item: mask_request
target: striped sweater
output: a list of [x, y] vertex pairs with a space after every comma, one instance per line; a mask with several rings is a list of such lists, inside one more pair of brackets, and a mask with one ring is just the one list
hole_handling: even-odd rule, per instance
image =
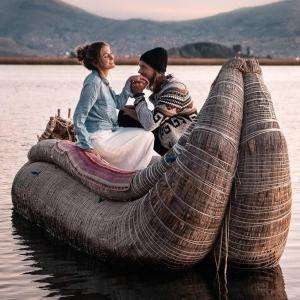
[[137, 96], [134, 103], [137, 116], [144, 129], [150, 131], [159, 128], [159, 138], [162, 146], [169, 150], [178, 140], [183, 133], [197, 116], [197, 111], [187, 88], [183, 83], [179, 81], [172, 75], [168, 75], [162, 83], [160, 91], [151, 95], [149, 99], [154, 106], [154, 110], [149, 109], [143, 94]]

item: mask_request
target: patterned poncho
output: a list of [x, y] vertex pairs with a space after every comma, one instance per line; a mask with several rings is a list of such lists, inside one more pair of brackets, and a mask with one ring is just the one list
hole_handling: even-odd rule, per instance
[[178, 140], [179, 138], [197, 116], [197, 110], [193, 103], [192, 99], [186, 86], [172, 75], [168, 75], [162, 83], [160, 91], [151, 95], [149, 99], [154, 106], [154, 110], [150, 110], [145, 100], [144, 95], [137, 96], [135, 100], [135, 108], [139, 121], [146, 130], [152, 131], [159, 127], [159, 138], [162, 145], [167, 149], [171, 148]]

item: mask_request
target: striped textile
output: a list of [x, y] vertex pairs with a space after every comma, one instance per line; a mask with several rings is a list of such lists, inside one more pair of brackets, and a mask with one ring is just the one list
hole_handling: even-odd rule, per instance
[[[132, 178], [136, 172], [132, 171], [128, 171], [117, 168], [107, 162], [99, 155], [83, 150], [77, 146], [73, 143], [68, 141], [61, 141], [56, 144], [53, 149], [52, 155], [55, 159], [56, 163], [61, 166], [64, 166], [64, 170], [65, 169], [73, 170], [75, 172], [80, 170], [80, 176], [83, 176], [84, 178], [88, 178], [91, 185], [94, 185], [95, 190], [99, 184], [103, 188], [108, 188], [114, 190], [122, 190], [124, 191], [129, 189]], [[68, 168], [68, 164], [77, 168]], [[77, 172], [77, 177], [79, 174]], [[76, 176], [76, 172], [74, 175]]]
[[83, 150], [70, 141], [45, 140], [32, 147], [28, 154], [28, 159], [33, 162], [36, 161], [44, 161], [56, 164], [68, 173], [95, 192], [103, 199], [122, 201], [128, 201], [136, 199], [146, 194], [155, 183], [169, 167], [170, 163], [164, 158], [145, 169], [141, 171], [128, 171], [117, 168], [108, 163], [98, 155]]

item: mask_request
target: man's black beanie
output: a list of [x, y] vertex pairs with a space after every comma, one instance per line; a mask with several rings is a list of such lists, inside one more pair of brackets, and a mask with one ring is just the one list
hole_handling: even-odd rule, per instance
[[158, 47], [148, 51], [141, 55], [140, 60], [144, 62], [150, 66], [155, 70], [161, 73], [165, 73], [166, 71], [168, 60], [168, 56], [167, 52], [164, 48]]

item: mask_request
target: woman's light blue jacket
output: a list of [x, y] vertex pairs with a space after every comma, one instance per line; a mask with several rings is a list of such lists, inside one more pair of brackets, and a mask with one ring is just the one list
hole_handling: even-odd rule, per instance
[[117, 113], [116, 109], [120, 109], [124, 107], [128, 99], [132, 94], [130, 85], [130, 81], [127, 81], [121, 93], [117, 96], [108, 83], [107, 79], [100, 77], [98, 71], [94, 70], [85, 78], [79, 101], [76, 107], [73, 118], [76, 136], [80, 147], [84, 149], [93, 149], [90, 139], [90, 134], [99, 130], [106, 129], [114, 130], [118, 127], [117, 118]]

